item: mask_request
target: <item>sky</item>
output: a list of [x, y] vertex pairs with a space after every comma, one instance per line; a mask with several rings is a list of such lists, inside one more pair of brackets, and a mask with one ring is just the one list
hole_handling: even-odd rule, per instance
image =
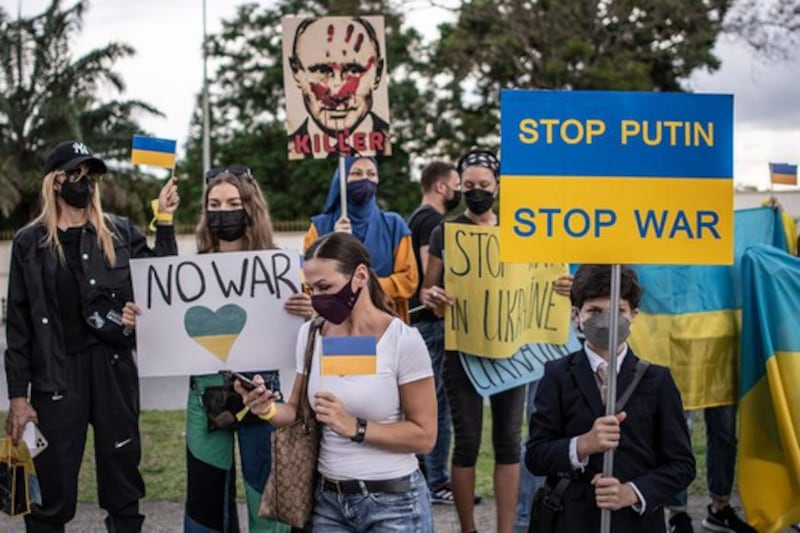
[[[147, 117], [140, 121], [144, 129], [160, 137], [178, 139], [180, 146], [186, 141], [196, 96], [202, 86], [202, 64], [201, 47], [203, 31], [202, 0], [94, 0], [84, 19], [84, 28], [76, 43], [76, 53], [103, 46], [111, 41], [125, 42], [136, 49], [136, 55], [118, 63], [117, 69], [126, 83], [125, 98], [140, 99], [155, 106], [165, 114], [165, 118]], [[758, 60], [743, 44], [723, 36], [714, 50], [722, 61], [722, 68], [713, 73], [696, 72], [686, 83], [695, 92], [734, 94], [735, 112], [734, 153], [734, 178], [737, 184], [767, 189], [769, 185], [768, 162], [800, 162], [800, 104], [796, 81], [800, 76], [800, 58], [790, 62], [770, 63]], [[417, 7], [407, 14], [407, 20], [425, 35], [435, 35], [436, 25], [450, 16], [447, 12], [434, 8], [420, 8], [421, 0], [407, 3]], [[243, 0], [206, 0], [208, 33], [213, 33], [221, 27], [221, 20], [231, 18]], [[9, 13], [16, 14], [20, 6], [24, 16], [39, 13], [49, 4], [49, 0], [0, 0], [0, 5]]]

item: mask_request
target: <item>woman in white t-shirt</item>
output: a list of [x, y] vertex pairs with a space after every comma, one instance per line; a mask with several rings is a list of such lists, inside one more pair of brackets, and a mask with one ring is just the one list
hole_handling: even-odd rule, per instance
[[[310, 376], [304, 375], [304, 358], [309, 322], [299, 332], [296, 354], [298, 375], [289, 402], [278, 404], [256, 375], [257, 389], [243, 396], [252, 413], [268, 416], [276, 427], [286, 425], [294, 421], [304, 379], [308, 379], [308, 398], [318, 421], [324, 425], [318, 461], [319, 478], [311, 527], [318, 531], [349, 531], [382, 530], [433, 532], [433, 521], [428, 490], [414, 454], [427, 454], [434, 445], [436, 433], [436, 403], [432, 369], [426, 346], [416, 329], [408, 326], [388, 310], [380, 283], [371, 268], [369, 254], [359, 239], [345, 233], [335, 232], [316, 240], [306, 251], [303, 268], [305, 282], [311, 290], [312, 306], [326, 320], [316, 338]], [[320, 362], [322, 337], [372, 337], [376, 339], [376, 373], [371, 375], [321, 375]], [[237, 391], [244, 393], [237, 382]]]

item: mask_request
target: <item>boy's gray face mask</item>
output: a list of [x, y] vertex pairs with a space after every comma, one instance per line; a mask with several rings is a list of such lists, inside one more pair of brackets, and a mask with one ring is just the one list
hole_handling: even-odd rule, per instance
[[[594, 315], [584, 321], [581, 327], [587, 341], [595, 347], [599, 349], [607, 349], [609, 345], [610, 331], [610, 321], [611, 317], [610, 312], [605, 311]], [[630, 320], [620, 313], [618, 321], [617, 333], [618, 337], [618, 344], [625, 342], [630, 334]]]

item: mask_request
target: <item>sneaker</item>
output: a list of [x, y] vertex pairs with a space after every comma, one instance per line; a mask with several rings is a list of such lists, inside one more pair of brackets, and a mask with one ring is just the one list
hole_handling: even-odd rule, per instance
[[[450, 483], [449, 482], [430, 490], [432, 504], [454, 504], [454, 497]], [[474, 504], [480, 504], [482, 500], [481, 496], [475, 493], [474, 498]]]
[[694, 533], [691, 518], [686, 512], [676, 512], [669, 520], [669, 533]]
[[702, 522], [703, 527], [707, 530], [722, 533], [757, 533], [755, 529], [739, 517], [735, 509], [729, 505], [716, 512], [713, 511], [711, 505], [707, 505], [708, 514]]
[[431, 499], [431, 504], [454, 504], [454, 496], [449, 483], [447, 483], [435, 489], [431, 489], [430, 493]]

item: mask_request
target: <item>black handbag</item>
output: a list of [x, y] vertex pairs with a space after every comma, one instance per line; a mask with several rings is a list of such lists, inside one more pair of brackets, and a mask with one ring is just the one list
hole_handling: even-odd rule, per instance
[[[244, 409], [244, 405], [241, 395], [234, 390], [233, 385], [234, 380], [230, 373], [221, 372], [224, 384], [208, 386], [203, 390], [200, 397], [202, 406], [207, 416], [207, 431], [211, 432], [221, 429], [234, 428], [240, 425], [255, 424], [262, 424], [267, 423], [248, 411], [240, 421], [235, 415]], [[196, 383], [192, 377], [192, 388], [196, 387]]]
[[126, 296], [127, 291], [103, 287], [92, 287], [87, 292], [82, 303], [82, 308], [85, 320], [92, 334], [105, 343], [120, 348], [133, 348], [135, 341], [134, 330], [123, 325], [122, 320], [122, 310], [126, 302], [132, 299]]

